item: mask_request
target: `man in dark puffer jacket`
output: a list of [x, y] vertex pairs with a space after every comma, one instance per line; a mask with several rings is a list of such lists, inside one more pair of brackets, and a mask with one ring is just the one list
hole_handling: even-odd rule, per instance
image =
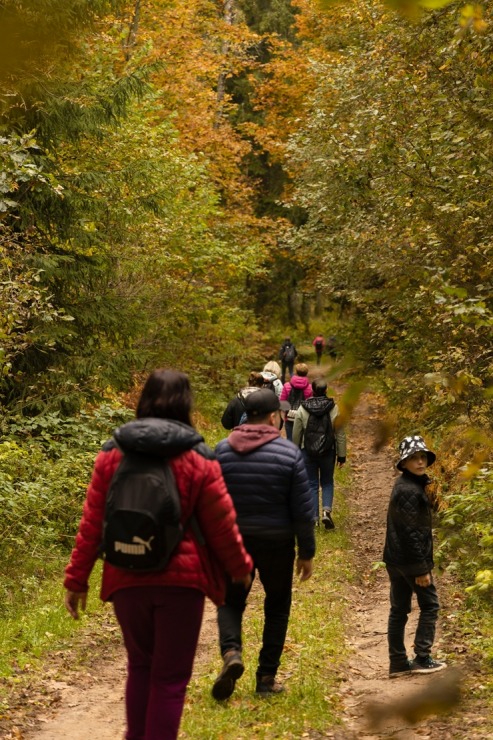
[[[388, 624], [388, 636], [390, 667], [389, 676], [392, 678], [412, 673], [432, 673], [446, 668], [445, 664], [431, 658], [431, 650], [434, 640], [439, 607], [437, 592], [432, 580], [433, 558], [432, 523], [431, 506], [424, 487], [431, 481], [424, 471], [435, 461], [436, 455], [428, 449], [422, 437], [414, 435], [403, 438], [399, 446], [400, 458], [396, 466], [402, 473], [394, 484], [388, 509], [386, 538], [383, 558], [386, 564], [390, 580], [390, 596], [391, 606]], [[414, 640], [415, 660], [408, 660], [404, 640], [405, 630], [413, 593], [417, 596], [420, 613]]]
[[[281, 414], [290, 405], [280, 401], [270, 389], [261, 389], [245, 398], [247, 422], [234, 430], [227, 439], [217, 445], [216, 452], [229, 492], [235, 504], [238, 524], [248, 553], [252, 556], [254, 563], [253, 578], [257, 569], [265, 592], [263, 641], [256, 676], [256, 692], [262, 695], [278, 693], [284, 689], [275, 679], [284, 645], [289, 620], [296, 544], [298, 549], [296, 569], [302, 581], [311, 577], [315, 549], [313, 504], [302, 454], [298, 447], [280, 436]], [[216, 700], [226, 700], [233, 692], [236, 681], [244, 671], [241, 654], [242, 618], [249, 591], [242, 586], [228, 581], [225, 605], [218, 608], [218, 620], [223, 667], [211, 690]]]

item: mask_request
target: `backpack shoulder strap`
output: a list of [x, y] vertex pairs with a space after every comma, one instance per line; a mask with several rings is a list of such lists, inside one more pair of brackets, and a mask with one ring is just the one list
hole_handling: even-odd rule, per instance
[[215, 460], [216, 456], [214, 452], [204, 441], [199, 441], [192, 449], [207, 460]]
[[197, 519], [195, 513], [192, 514], [188, 521], [185, 525], [185, 529], [189, 525], [194, 535], [198, 544], [202, 546], [205, 545], [205, 539], [201, 530]]

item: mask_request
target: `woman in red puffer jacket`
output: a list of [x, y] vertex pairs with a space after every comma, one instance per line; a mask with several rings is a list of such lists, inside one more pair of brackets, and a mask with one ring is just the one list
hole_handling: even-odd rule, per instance
[[181, 521], [184, 525], [194, 513], [206, 545], [199, 543], [191, 527], [185, 527], [184, 536], [164, 571], [142, 573], [126, 571], [104, 563], [100, 598], [112, 601], [128, 654], [128, 671], [126, 693], [127, 730], [125, 740], [173, 740], [177, 737], [187, 686], [191, 676], [206, 594], [219, 606], [224, 600], [224, 572], [246, 586], [250, 583], [251, 559], [245, 550], [236, 522], [236, 514], [218, 463], [190, 422], [192, 395], [187, 375], [173, 370], [156, 370], [147, 379], [137, 407], [137, 420], [116, 429], [114, 439], [106, 443], [96, 459], [92, 478], [88, 488], [81, 521], [64, 582], [66, 590], [65, 605], [75, 620], [85, 605], [90, 573], [100, 553], [106, 497], [112, 477], [124, 453], [160, 456], [168, 461], [174, 474], [181, 501]]

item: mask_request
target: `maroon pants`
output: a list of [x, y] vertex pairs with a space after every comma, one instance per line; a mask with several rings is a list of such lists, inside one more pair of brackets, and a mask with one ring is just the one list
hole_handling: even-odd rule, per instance
[[191, 676], [204, 608], [204, 595], [196, 589], [188, 588], [157, 586], [144, 586], [124, 589], [115, 592], [113, 599], [115, 613], [121, 628], [128, 657], [128, 671], [126, 689], [127, 740], [176, 740], [178, 733], [187, 687]]

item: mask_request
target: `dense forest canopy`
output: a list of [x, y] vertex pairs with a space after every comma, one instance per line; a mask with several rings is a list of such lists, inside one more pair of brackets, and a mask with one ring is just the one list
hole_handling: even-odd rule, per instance
[[385, 367], [392, 388], [402, 379], [414, 378], [414, 403], [433, 402], [430, 410], [439, 424], [449, 404], [462, 414], [477, 416], [488, 425], [492, 408], [484, 402], [484, 390], [490, 385], [492, 364], [492, 227], [490, 206], [492, 142], [491, 36], [457, 24], [457, 9], [428, 15], [412, 26], [376, 3], [360, 3], [333, 16], [327, 15], [321, 35], [331, 53], [316, 61], [319, 71], [308, 123], [291, 140], [292, 165], [297, 173], [295, 201], [308, 213], [308, 220], [290, 238], [292, 248], [312, 269], [307, 278], [332, 296], [348, 319], [350, 332], [365, 340], [365, 358], [370, 365]]
[[[89, 461], [108, 429], [129, 415], [118, 401], [140, 375], [157, 366], [178, 365], [191, 375], [205, 425], [251, 369], [273, 355], [286, 333], [308, 347], [315, 332], [336, 333], [345, 359], [334, 371], [354, 374], [343, 402], [348, 415], [362, 386], [371, 380], [388, 401], [390, 417], [382, 421], [382, 445], [395, 431], [425, 430], [440, 447], [439, 497], [445, 534], [440, 548], [445, 557], [458, 557], [473, 591], [491, 592], [493, 581], [491, 508], [493, 261], [493, 21], [490, 7], [437, 0], [350, 0], [340, 4], [321, 0], [3, 0], [0, 5], [0, 396], [2, 407], [3, 540], [6, 559], [21, 551], [41, 579], [39, 559], [25, 550], [32, 537], [50, 552], [68, 541], [85, 486]], [[16, 562], [1, 588], [16, 589]]]
[[247, 345], [259, 356], [264, 330], [310, 332], [310, 321], [337, 312], [340, 335], [366, 370], [379, 370], [390, 393], [423, 408], [436, 427], [456, 418], [488, 428], [491, 423], [492, 327], [492, 94], [491, 16], [489, 8], [454, 4], [439, 10], [414, 13], [412, 20], [373, 0], [334, 5], [307, 0], [192, 0], [188, 2], [23, 1], [2, 3], [0, 11], [3, 45], [1, 112], [1, 394], [3, 405], [33, 414], [54, 407], [69, 412], [107, 387], [126, 388], [134, 373], [153, 365], [177, 362], [215, 382], [218, 366], [231, 380]]

